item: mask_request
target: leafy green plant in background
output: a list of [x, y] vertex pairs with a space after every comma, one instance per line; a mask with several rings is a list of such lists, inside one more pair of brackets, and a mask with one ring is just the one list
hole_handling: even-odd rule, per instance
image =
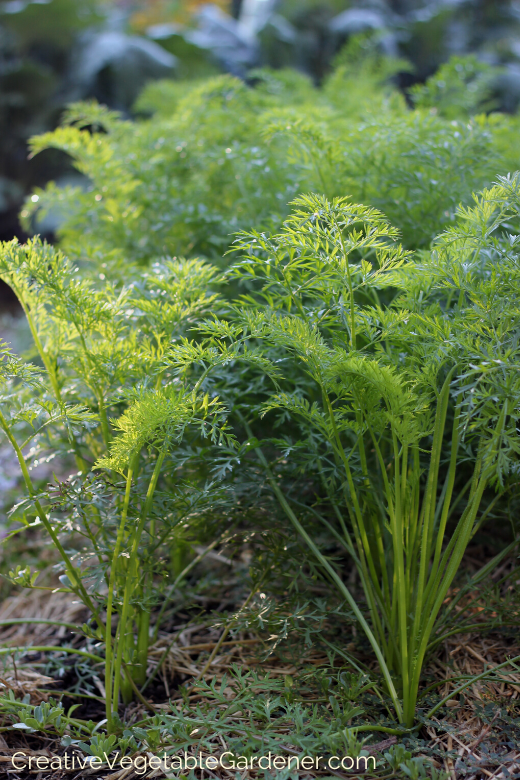
[[[389, 79], [402, 64], [379, 55], [376, 42], [364, 39], [351, 41], [322, 88], [317, 90], [305, 76], [289, 71], [254, 71], [251, 87], [228, 75], [201, 82], [156, 82], [138, 100], [137, 108], [154, 114], [153, 118], [130, 123], [93, 105], [76, 105], [66, 115], [63, 128], [32, 140], [33, 154], [52, 147], [67, 152], [87, 179], [86, 189], [48, 187], [25, 204], [25, 228], [38, 229], [32, 218], [50, 211], [61, 215], [60, 241], [71, 258], [95, 262], [103, 273], [121, 273], [131, 262], [147, 263], [161, 255], [202, 254], [217, 261], [229, 246], [236, 231], [254, 225], [272, 230], [287, 216], [287, 204], [298, 192], [317, 191], [331, 198], [348, 194], [356, 201], [380, 208], [401, 231], [406, 247], [427, 246], [435, 234], [452, 221], [457, 204], [470, 202], [472, 192], [487, 184], [495, 174], [517, 169], [517, 118], [498, 115], [471, 117], [484, 106], [488, 96], [488, 70], [462, 58], [445, 67], [444, 89], [439, 92], [434, 76], [416, 96], [417, 108], [411, 110]], [[469, 98], [459, 105], [461, 91]]]
[[496, 78], [498, 69], [479, 61], [474, 55], [464, 57], [453, 57], [438, 70], [426, 83], [413, 86], [410, 91], [413, 103], [418, 108], [430, 109], [448, 119], [457, 119], [465, 114], [470, 115], [487, 111], [494, 107], [492, 99], [493, 89], [493, 82]]
[[[121, 273], [125, 273], [129, 262], [145, 262], [164, 253], [178, 254], [203, 252], [213, 257], [225, 250], [231, 233], [261, 217], [267, 219], [296, 193], [287, 176], [281, 181], [276, 159], [262, 145], [257, 126], [263, 96], [232, 77], [224, 76], [188, 88], [178, 106], [179, 122], [122, 122], [107, 112], [81, 105], [69, 111], [68, 122], [75, 123], [35, 142], [35, 152], [51, 144], [62, 148], [77, 158], [79, 170], [95, 181], [95, 191], [57, 190], [51, 187], [47, 194], [40, 193], [37, 205], [48, 203], [48, 198], [66, 213], [72, 230], [63, 245], [69, 255], [98, 260], [107, 273], [113, 273], [118, 264]], [[107, 133], [93, 135], [80, 125], [92, 125], [94, 119]], [[177, 100], [179, 89], [173, 84], [173, 94]]]

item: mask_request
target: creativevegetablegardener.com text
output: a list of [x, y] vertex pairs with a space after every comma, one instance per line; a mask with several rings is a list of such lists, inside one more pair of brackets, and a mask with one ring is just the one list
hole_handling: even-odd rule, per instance
[[376, 769], [376, 759], [372, 756], [360, 756], [356, 758], [349, 756], [291, 756], [273, 755], [270, 751], [267, 755], [255, 756], [237, 756], [230, 752], [225, 752], [217, 756], [199, 754], [195, 756], [186, 754], [169, 756], [165, 752], [161, 757], [148, 754], [133, 756], [120, 756], [119, 751], [111, 755], [104, 754], [103, 758], [94, 756], [82, 756], [78, 754], [60, 756], [28, 755], [21, 750], [12, 756], [11, 762], [14, 770], [31, 770], [50, 771], [60, 769], [72, 770], [89, 768], [98, 769], [105, 765], [112, 769], [133, 769], [136, 774], [144, 774], [149, 770], [160, 769], [164, 771], [177, 770], [207, 769], [213, 770], [219, 767], [226, 769], [274, 769], [278, 770], [289, 769], [317, 770], [321, 769], [338, 770], [359, 770]]

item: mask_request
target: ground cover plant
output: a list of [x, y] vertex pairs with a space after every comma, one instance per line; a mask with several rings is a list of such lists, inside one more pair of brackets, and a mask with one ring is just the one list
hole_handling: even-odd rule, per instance
[[[69, 152], [90, 182], [85, 191], [38, 191], [25, 209], [61, 208], [60, 250], [36, 239], [1, 245], [0, 274], [19, 299], [34, 343], [24, 358], [1, 346], [0, 428], [20, 464], [25, 494], [13, 509], [7, 543], [38, 532], [54, 548], [54, 580], [20, 563], [9, 574], [12, 584], [78, 601], [83, 625], [48, 618], [77, 637], [63, 652], [88, 665], [80, 674], [100, 683], [74, 692], [104, 706], [94, 719], [78, 715], [55, 698], [42, 702], [20, 697], [15, 682], [0, 700], [8, 729], [50, 733], [67, 748], [102, 759], [105, 753], [164, 749], [171, 755], [220, 735], [237, 755], [268, 749], [368, 757], [363, 732], [386, 757], [386, 770], [412, 777], [441, 776], [409, 752], [446, 704], [482, 680], [507, 687], [518, 673], [518, 653], [476, 675], [456, 674], [441, 694], [426, 672], [450, 637], [484, 627], [519, 625], [515, 607], [493, 607], [493, 620], [484, 623], [470, 609], [461, 623], [459, 609], [493, 572], [507, 565], [506, 586], [515, 589], [518, 497], [520, 175], [515, 170], [517, 117], [471, 115], [486, 105], [489, 70], [472, 60], [454, 60], [437, 79], [411, 94], [412, 109], [387, 81], [401, 64], [386, 60], [364, 38], [352, 44], [321, 91], [295, 73], [258, 72], [250, 86], [225, 76], [192, 86], [157, 84], [142, 97], [140, 106], [157, 114], [134, 124], [93, 104], [72, 106], [62, 129], [33, 141], [34, 152], [52, 144]], [[156, 676], [167, 667], [177, 633], [158, 644], [163, 624], [181, 609], [188, 610], [177, 634], [190, 628], [194, 603], [222, 585], [198, 574], [201, 562], [226, 546], [245, 555], [230, 616], [192, 648], [210, 652], [195, 668], [187, 657], [174, 693], [167, 688], [160, 708], [145, 698]], [[295, 683], [287, 670], [283, 682], [251, 672], [252, 657], [217, 678], [211, 675], [227, 637], [252, 645], [267, 633], [266, 653], [294, 644], [320, 656]], [[501, 527], [501, 543], [465, 583], [459, 572], [464, 556], [490, 519]], [[32, 478], [30, 470], [45, 461], [57, 466], [50, 485]], [[514, 738], [518, 725], [513, 705], [507, 726]]]

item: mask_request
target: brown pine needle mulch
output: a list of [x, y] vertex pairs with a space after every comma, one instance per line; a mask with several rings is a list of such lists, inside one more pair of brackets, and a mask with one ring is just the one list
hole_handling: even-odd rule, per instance
[[[216, 712], [230, 711], [226, 718], [226, 733], [206, 734], [203, 723], [190, 731], [191, 738], [199, 731], [205, 746], [192, 745], [187, 754], [219, 755], [233, 748], [229, 741], [246, 733], [244, 725], [255, 721], [245, 707], [233, 706], [238, 691], [232, 675], [235, 666], [258, 673], [254, 689], [255, 700], [265, 701], [305, 680], [303, 704], [327, 707], [327, 694], [308, 684], [314, 670], [331, 669], [329, 655], [318, 647], [295, 646], [289, 661], [287, 654], [275, 652], [266, 658], [266, 642], [246, 630], [225, 639], [204, 676], [204, 684], [196, 683], [223, 631], [212, 617], [194, 624], [180, 620], [158, 636], [150, 651], [148, 673], [158, 672], [140, 700], [129, 705], [121, 716], [125, 723], [132, 725], [155, 712], [187, 718], [206, 704]], [[417, 733], [417, 737], [403, 741], [409, 751], [428, 760], [432, 769], [446, 772], [449, 780], [507, 780], [520, 777], [520, 673], [506, 668], [501, 682], [478, 681], [447, 702]], [[25, 778], [129, 780], [181, 776], [178, 770], [165, 772], [163, 768], [90, 768], [78, 769], [85, 756], [75, 747], [64, 748], [56, 737], [14, 729], [6, 716], [0, 729], [0, 776], [17, 780]], [[72, 703], [82, 703], [81, 717], [98, 721], [104, 718], [102, 671], [99, 666], [91, 676], [90, 699], [78, 695], [87, 689], [76, 683], [76, 694], [67, 692], [78, 656], [63, 655], [49, 667], [48, 662], [56, 654], [45, 651], [24, 654], [14, 652], [0, 657], [0, 696], [7, 696], [10, 689], [19, 700], [27, 695], [33, 704], [64, 695], [67, 709]], [[72, 634], [67, 627], [32, 623], [2, 625], [2, 621], [36, 618], [81, 625], [86, 616], [81, 605], [73, 602], [68, 594], [34, 591], [7, 598], [0, 610], [0, 643], [1, 647], [84, 646], [84, 640]], [[444, 641], [425, 671], [426, 685], [439, 684], [433, 694], [444, 699], [461, 684], [450, 679], [467, 675], [476, 676], [520, 654], [520, 631], [510, 630], [453, 635]], [[380, 758], [397, 741], [396, 737], [383, 738], [366, 747], [383, 768], [364, 773], [301, 769], [290, 777], [358, 777], [407, 778], [404, 773], [393, 774]], [[266, 777], [262, 769], [197, 768], [195, 777], [249, 780]], [[69, 768], [42, 770], [36, 766], [36, 758], [68, 757]], [[286, 756], [302, 753], [291, 741], [291, 730], [280, 728], [277, 733]], [[31, 769], [16, 770], [11, 758], [20, 751], [35, 758]], [[218, 690], [223, 682], [223, 702], [213, 699], [207, 686], [215, 683]], [[477, 619], [482, 611], [477, 593], [464, 609], [472, 609]], [[55, 670], [61, 665], [65, 671], [61, 680]], [[338, 671], [345, 662], [335, 658]], [[288, 777], [274, 770], [270, 776]], [[80, 763], [70, 767], [74, 755]], [[267, 673], [270, 683], [261, 687]]]

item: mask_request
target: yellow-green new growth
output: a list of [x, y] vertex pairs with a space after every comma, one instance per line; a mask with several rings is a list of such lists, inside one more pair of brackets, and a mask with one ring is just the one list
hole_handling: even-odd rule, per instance
[[112, 441], [108, 454], [97, 461], [95, 468], [112, 469], [121, 473], [129, 464], [132, 458], [146, 446], [154, 448], [164, 447], [168, 448], [181, 439], [186, 428], [190, 424], [198, 425], [203, 436], [210, 437], [212, 441], [226, 440], [231, 442], [231, 436], [225, 432], [225, 422], [227, 411], [218, 398], [209, 398], [208, 394], [197, 395], [192, 392], [183, 392], [173, 387], [141, 391], [132, 404], [120, 417], [112, 421], [113, 426], [119, 434]]

